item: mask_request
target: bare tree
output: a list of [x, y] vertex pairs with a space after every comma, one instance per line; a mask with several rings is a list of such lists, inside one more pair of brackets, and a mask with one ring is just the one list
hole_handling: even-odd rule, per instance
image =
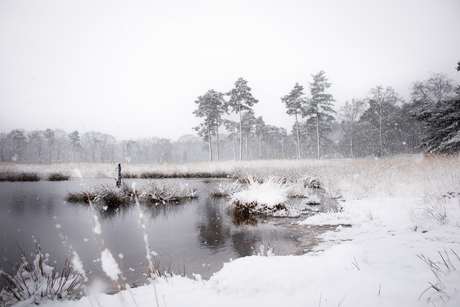
[[396, 122], [396, 116], [398, 112], [397, 103], [402, 101], [402, 100], [392, 87], [383, 88], [382, 86], [378, 86], [370, 90], [370, 96], [368, 99], [369, 108], [365, 111], [361, 117], [361, 121], [366, 123], [371, 128], [371, 132], [377, 134], [378, 144], [378, 156], [384, 156], [386, 149], [386, 141], [388, 138], [388, 134], [394, 129], [394, 125]]
[[356, 136], [356, 131], [358, 127], [360, 117], [363, 113], [365, 109], [366, 105], [365, 101], [360, 99], [352, 99], [351, 102], [346, 101], [344, 106], [340, 108], [339, 114], [342, 119], [342, 126], [344, 130], [345, 137], [349, 140], [351, 158], [354, 158], [354, 140]]

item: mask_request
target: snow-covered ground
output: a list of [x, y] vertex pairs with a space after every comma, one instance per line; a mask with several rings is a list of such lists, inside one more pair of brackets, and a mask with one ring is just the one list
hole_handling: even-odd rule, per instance
[[[336, 225], [336, 229], [325, 233], [318, 238], [321, 242], [316, 252], [300, 256], [255, 256], [240, 258], [225, 264], [223, 268], [206, 281], [197, 276], [194, 280], [178, 276], [167, 279], [158, 279], [153, 283], [114, 295], [96, 293], [77, 301], [43, 301], [42, 306], [272, 306], [460, 306], [460, 161], [458, 157], [442, 159], [428, 159], [418, 156], [387, 160], [372, 160], [303, 162], [302, 167], [310, 167], [323, 182], [327, 192], [340, 198], [341, 211], [316, 214], [302, 221], [303, 225]], [[26, 306], [29, 302], [21, 302], [16, 306]]]

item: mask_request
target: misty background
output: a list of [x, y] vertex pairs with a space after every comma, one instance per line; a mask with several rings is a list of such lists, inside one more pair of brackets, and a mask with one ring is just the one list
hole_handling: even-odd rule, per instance
[[[0, 160], [5, 161], [51, 163], [58, 162], [112, 162], [129, 160], [133, 162], [179, 162], [209, 160], [207, 143], [193, 129], [202, 121], [193, 114], [197, 107], [196, 99], [211, 89], [224, 93], [230, 92], [239, 77], [246, 79], [257, 102], [253, 107], [254, 119], [263, 118], [263, 123], [249, 131], [242, 159], [298, 157], [293, 116], [286, 115], [286, 107], [281, 100], [299, 82], [308, 98], [313, 75], [323, 70], [331, 86], [326, 91], [333, 96], [334, 121], [320, 152], [322, 157], [359, 157], [418, 152], [426, 127], [409, 115], [418, 95], [413, 95], [415, 82], [426, 82], [439, 74], [454, 87], [460, 83], [460, 73], [455, 70], [460, 57], [460, 41], [457, 40], [459, 1], [409, 1], [77, 1], [1, 1], [0, 9]], [[372, 91], [379, 86], [384, 90], [391, 88], [398, 98], [387, 120], [384, 144], [377, 139], [370, 120], [356, 120], [358, 127], [351, 132], [342, 109], [354, 100], [364, 102], [362, 114], [369, 109]], [[220, 160], [240, 158], [232, 133], [220, 126]], [[317, 157], [314, 137], [306, 125], [302, 137], [302, 157]], [[236, 114], [228, 114], [225, 119], [237, 120]], [[217, 150], [217, 140], [213, 139], [213, 150]]]

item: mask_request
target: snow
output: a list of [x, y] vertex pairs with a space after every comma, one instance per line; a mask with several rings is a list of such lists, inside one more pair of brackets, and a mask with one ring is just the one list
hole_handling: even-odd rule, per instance
[[[270, 253], [236, 259], [227, 263], [208, 280], [203, 280], [197, 273], [194, 279], [177, 276], [155, 279], [155, 288], [150, 284], [124, 291], [118, 295], [89, 292], [93, 294], [78, 301], [41, 301], [42, 306], [74, 307], [95, 305], [104, 306], [154, 306], [157, 299], [159, 306], [314, 306], [444, 306], [449, 307], [460, 306], [460, 257], [460, 227], [459, 162], [443, 164], [433, 161], [426, 161], [420, 157], [407, 168], [397, 165], [388, 170], [374, 166], [368, 172], [352, 169], [330, 175], [325, 188], [332, 195], [336, 190], [342, 197], [339, 203], [341, 210], [315, 214], [299, 222], [306, 227], [316, 225], [334, 225], [335, 229], [318, 236], [319, 245], [314, 252], [299, 256], [274, 256]], [[107, 256], [101, 263], [112, 264], [103, 269], [111, 274], [111, 278], [118, 277], [119, 269], [113, 264], [114, 259]], [[269, 189], [264, 190], [258, 185], [257, 200], [270, 194]], [[264, 203], [277, 203], [281, 200], [272, 195]], [[29, 306], [29, 302], [20, 302], [15, 306]], [[255, 195], [244, 195], [246, 201]]]
[[101, 258], [102, 268], [103, 270], [106, 274], [112, 281], [116, 281], [118, 280], [118, 276], [122, 274], [119, 268], [118, 264], [111, 253], [108, 249], [106, 249], [101, 252]]
[[250, 204], [252, 203], [269, 208], [273, 208], [277, 205], [286, 203], [287, 197], [287, 192], [288, 188], [283, 184], [279, 182], [274, 178], [272, 177], [263, 183], [259, 183], [253, 180], [252, 177], [249, 177], [249, 187], [246, 189], [232, 194], [230, 199], [232, 203], [239, 202], [245, 204]]
[[[208, 281], [196, 276], [195, 280], [174, 276], [167, 279], [156, 279], [156, 288], [160, 306], [183, 306], [187, 305], [212, 306], [358, 306], [426, 306], [429, 298], [438, 306], [444, 305], [434, 289], [425, 290], [438, 281], [428, 265], [417, 256], [422, 255], [434, 261], [442, 261], [438, 252], [454, 250], [460, 255], [460, 229], [457, 222], [460, 211], [459, 197], [448, 198], [445, 205], [453, 223], [443, 224], [422, 214], [423, 198], [397, 197], [382, 197], [341, 202], [342, 211], [317, 214], [302, 221], [303, 225], [337, 225], [336, 231], [330, 231], [319, 237], [323, 243], [319, 246], [317, 252], [299, 256], [255, 256], [240, 258], [228, 263]], [[444, 290], [451, 299], [443, 306], [459, 306], [460, 270], [443, 273]], [[154, 298], [154, 292], [150, 284], [131, 290], [138, 306], [151, 306]], [[97, 300], [101, 306], [122, 306], [119, 296], [100, 294], [91, 296], [91, 300]], [[85, 297], [79, 301], [43, 302], [42, 306], [89, 306], [89, 298]], [[123, 299], [127, 306], [135, 306], [133, 299], [126, 292]], [[450, 253], [453, 266], [460, 269], [460, 261]]]

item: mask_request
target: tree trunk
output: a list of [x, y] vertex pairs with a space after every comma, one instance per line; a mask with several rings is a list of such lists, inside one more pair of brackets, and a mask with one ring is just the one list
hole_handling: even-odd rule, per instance
[[317, 123], [316, 127], [317, 133], [317, 158], [320, 159], [320, 142], [319, 125], [319, 114], [317, 113], [316, 115], [317, 119]]
[[211, 135], [210, 128], [209, 117], [207, 117], [208, 136], [209, 152], [210, 161], [212, 161], [212, 150]]
[[261, 151], [262, 145], [261, 147], [262, 140], [262, 136], [259, 136], [258, 141], [259, 139], [259, 158], [262, 158], [262, 149]]
[[249, 160], [249, 153], [248, 142], [249, 134], [247, 134], [246, 137], [246, 160]]
[[281, 143], [282, 155], [283, 160], [285, 158], [284, 149], [284, 140], [283, 138]]
[[236, 130], [234, 127], [233, 140], [233, 145], [234, 159], [236, 162], [236, 147], [235, 140], [236, 134]]
[[382, 157], [383, 155], [383, 148], [382, 131], [382, 106], [380, 102], [379, 109], [379, 152], [380, 150], [379, 156]]
[[219, 130], [219, 126], [218, 123], [216, 129], [217, 145], [217, 161], [219, 161], [219, 133], [218, 128]]
[[242, 135], [243, 137], [242, 130], [242, 121], [241, 106], [239, 106], [240, 125], [240, 160], [242, 160], [243, 150], [243, 139]]
[[299, 127], [298, 123], [297, 112], [295, 114], [296, 125], [297, 135], [298, 152], [298, 157], [300, 160], [301, 156], [301, 152], [300, 137]]

